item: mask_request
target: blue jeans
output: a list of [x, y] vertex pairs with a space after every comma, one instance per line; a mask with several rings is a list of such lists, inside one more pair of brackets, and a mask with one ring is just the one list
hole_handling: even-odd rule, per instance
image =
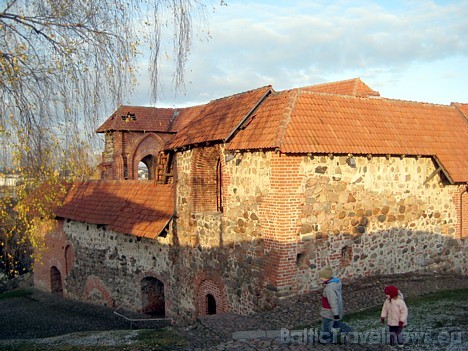
[[351, 332], [353, 330], [350, 326], [345, 323], [341, 321], [336, 321], [332, 319], [327, 318], [323, 318], [322, 321], [322, 330], [321, 330], [325, 337], [332, 334], [332, 328], [338, 329], [343, 333]]

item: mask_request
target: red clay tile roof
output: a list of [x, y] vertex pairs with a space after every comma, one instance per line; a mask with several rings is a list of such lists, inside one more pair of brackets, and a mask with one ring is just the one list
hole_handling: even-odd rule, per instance
[[464, 117], [468, 122], [468, 103], [452, 103], [451, 105], [456, 107], [459, 112], [464, 116]]
[[226, 146], [227, 149], [234, 150], [257, 149], [272, 149], [277, 148], [281, 145], [280, 137], [285, 129], [285, 125], [290, 116], [290, 109], [294, 106], [296, 91], [284, 91], [273, 94], [269, 96], [244, 124], [243, 126]]
[[110, 131], [129, 131], [152, 132], [176, 132], [197, 117], [198, 113], [205, 105], [177, 109], [169, 108], [141, 107], [142, 106], [127, 106], [121, 105], [95, 132], [100, 133]]
[[87, 223], [106, 225], [108, 229], [118, 232], [151, 238], [157, 237], [172, 218], [174, 211], [174, 192], [173, 185], [158, 185], [150, 181], [127, 181], [103, 181], [75, 183], [74, 187], [69, 191], [61, 207], [56, 210], [56, 216]]
[[205, 108], [206, 105], [195, 106], [186, 108], [178, 109], [175, 113], [177, 116], [171, 128], [171, 132], [176, 132], [182, 129], [195, 120], [201, 115], [201, 111]]
[[226, 148], [233, 150], [244, 150], [258, 148], [278, 149], [285, 153], [312, 153], [426, 155], [435, 156], [442, 164], [451, 179], [455, 182], [468, 182], [468, 123], [453, 106], [439, 105], [375, 98], [364, 98], [341, 95], [322, 94], [300, 89], [275, 93], [266, 100], [246, 124], [246, 128], [239, 131]]
[[307, 90], [311, 91], [331, 94], [344, 95], [358, 96], [365, 97], [376, 96], [380, 96], [379, 92], [373, 90], [358, 78], [334, 82], [319, 84], [302, 88], [302, 90]]
[[211, 101], [200, 111], [200, 115], [184, 128], [180, 130], [168, 144], [168, 149], [182, 147], [208, 141], [221, 141], [227, 138], [235, 131], [239, 124], [243, 121], [262, 99], [272, 91], [271, 86], [267, 86], [261, 88], [219, 99]]

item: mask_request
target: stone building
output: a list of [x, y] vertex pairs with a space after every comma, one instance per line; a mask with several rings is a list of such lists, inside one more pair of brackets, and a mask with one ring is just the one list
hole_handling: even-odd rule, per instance
[[[43, 265], [36, 265], [35, 284], [42, 289], [61, 292], [68, 297], [165, 316], [181, 324], [203, 315], [228, 311], [244, 314], [271, 308], [281, 300], [319, 288], [318, 269], [330, 265], [341, 278], [352, 280], [364, 276], [433, 270], [467, 274], [468, 198], [468, 104], [441, 105], [385, 99], [358, 79], [344, 81], [276, 92], [270, 85], [212, 101], [205, 105], [179, 109], [121, 106], [96, 132], [105, 134], [105, 148], [100, 166], [102, 181], [76, 183], [57, 212], [57, 229], [47, 235], [48, 251], [43, 253]], [[139, 180], [138, 166], [143, 163], [147, 167], [149, 180]]]

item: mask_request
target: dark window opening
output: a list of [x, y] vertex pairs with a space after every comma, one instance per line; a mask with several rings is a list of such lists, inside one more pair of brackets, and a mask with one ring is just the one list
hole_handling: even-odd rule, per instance
[[345, 264], [349, 264], [351, 261], [353, 253], [352, 248], [352, 246], [344, 246], [341, 250], [342, 259], [342, 263]]
[[57, 267], [53, 266], [52, 266], [50, 270], [51, 288], [51, 292], [54, 293], [63, 294], [63, 291], [61, 274]]
[[136, 121], [137, 119], [136, 115], [132, 113], [128, 112], [127, 115], [122, 115], [121, 117], [122, 121], [127, 122], [132, 121]]
[[296, 259], [296, 263], [299, 268], [304, 268], [308, 267], [309, 263], [309, 256], [308, 254], [303, 252], [304, 253], [298, 253]]
[[216, 301], [213, 295], [209, 294], [207, 294], [206, 298], [207, 310], [207, 314], [210, 315], [216, 314]]

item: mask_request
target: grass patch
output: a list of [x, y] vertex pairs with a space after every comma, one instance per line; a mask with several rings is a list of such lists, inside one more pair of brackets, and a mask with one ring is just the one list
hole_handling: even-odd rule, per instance
[[18, 289], [16, 290], [11, 290], [0, 294], [0, 300], [5, 299], [13, 298], [26, 297], [32, 295], [32, 291], [31, 290], [23, 289]]
[[137, 347], [152, 347], [158, 350], [170, 350], [176, 347], [179, 347], [187, 345], [186, 340], [180, 335], [170, 328], [165, 328], [156, 330], [147, 329], [139, 331], [138, 335], [131, 347], [139, 346]]
[[[443, 331], [449, 328], [454, 330], [465, 329], [468, 324], [468, 318], [467, 314], [468, 306], [468, 289], [441, 291], [420, 296], [404, 298], [409, 310], [408, 324], [408, 330]], [[372, 308], [345, 316], [344, 321], [354, 327], [356, 331], [377, 330], [383, 326], [380, 323], [380, 315], [382, 306], [377, 306]]]
[[468, 289], [465, 289], [441, 291], [424, 295], [414, 297], [410, 297], [404, 300], [409, 304], [415, 306], [430, 303], [436, 303], [442, 300], [446, 300], [463, 301], [467, 299], [468, 295]]
[[[425, 326], [429, 326], [434, 329], [437, 329], [448, 326], [466, 328], [468, 325], [468, 289], [442, 291], [414, 297], [404, 298], [409, 310], [409, 322], [411, 327], [421, 328]], [[343, 321], [359, 331], [381, 328], [380, 319], [382, 304], [359, 312], [350, 313], [344, 316]], [[308, 327], [312, 327], [321, 328], [321, 321], [311, 326], [301, 326], [294, 329], [302, 329]]]

